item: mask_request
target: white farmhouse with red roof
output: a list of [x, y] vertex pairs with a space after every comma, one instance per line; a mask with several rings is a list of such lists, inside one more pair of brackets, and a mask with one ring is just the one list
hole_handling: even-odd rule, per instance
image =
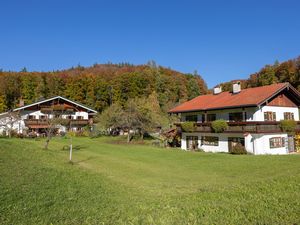
[[[56, 96], [51, 98], [36, 102], [25, 106], [21, 104], [20, 107], [15, 109], [10, 112], [0, 114], [0, 131], [1, 133], [6, 132], [6, 129], [12, 129], [16, 132], [20, 134], [24, 134], [33, 133], [37, 135], [44, 134], [46, 129], [49, 127], [49, 120], [58, 117], [62, 118], [65, 124], [58, 124], [54, 130], [55, 133], [70, 131], [81, 131], [83, 127], [90, 126], [93, 122], [93, 118], [97, 111], [81, 104], [60, 96]], [[14, 122], [11, 128], [9, 123], [10, 117], [16, 117]], [[1, 125], [6, 123], [9, 127], [1, 126]]]
[[[254, 154], [285, 154], [299, 150], [298, 140], [295, 140], [295, 133], [289, 133], [283, 130], [281, 124], [280, 120], [295, 120], [297, 124], [295, 128], [295, 132], [300, 132], [299, 112], [300, 100], [300, 93], [288, 83], [282, 83], [259, 87], [245, 89], [241, 89], [240, 82], [234, 82], [232, 92], [222, 92], [221, 87], [215, 87], [213, 94], [199, 96], [172, 109], [168, 112], [181, 115], [181, 123], [176, 124], [181, 131], [181, 148], [185, 150], [197, 148], [209, 152], [232, 152], [236, 145], [243, 146], [247, 152]], [[228, 126], [222, 133], [215, 133], [211, 126], [212, 121], [221, 119], [227, 121]], [[185, 121], [195, 121], [193, 131], [185, 131], [181, 129]]]

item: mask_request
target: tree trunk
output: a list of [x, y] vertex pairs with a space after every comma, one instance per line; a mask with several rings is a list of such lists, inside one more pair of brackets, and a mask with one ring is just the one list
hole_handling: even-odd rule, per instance
[[48, 150], [49, 141], [50, 141], [47, 137], [44, 147], [45, 150]]
[[128, 144], [130, 141], [130, 130], [128, 130], [127, 141]]
[[44, 148], [46, 150], [48, 150], [48, 146], [51, 138], [51, 132], [52, 131], [48, 132], [47, 137]]

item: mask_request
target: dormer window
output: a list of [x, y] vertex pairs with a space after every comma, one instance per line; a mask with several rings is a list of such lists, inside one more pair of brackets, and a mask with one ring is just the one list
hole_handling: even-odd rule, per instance
[[267, 111], [269, 112], [264, 112], [264, 121], [276, 121], [276, 112], [275, 112]]

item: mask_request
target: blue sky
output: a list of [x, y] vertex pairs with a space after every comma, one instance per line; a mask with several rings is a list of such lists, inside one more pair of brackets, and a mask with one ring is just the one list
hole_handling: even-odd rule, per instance
[[276, 60], [283, 61], [300, 55], [300, 0], [294, 0], [271, 1], [265, 0], [214, 1], [170, 0], [160, 1], [132, 0], [120, 1], [112, 0], [100, 1], [84, 0], [80, 1], [72, 0], [0, 0], [0, 67], [4, 70], [14, 70], [18, 71], [25, 66], [29, 71], [45, 71], [68, 68], [79, 64], [85, 66], [91, 65], [96, 62], [100, 63], [111, 62], [129, 62], [135, 64], [143, 64], [153, 59], [159, 64], [185, 73], [197, 70], [207, 82], [209, 87], [221, 82], [241, 78], [246, 78], [250, 74], [257, 71], [266, 64], [272, 63]]

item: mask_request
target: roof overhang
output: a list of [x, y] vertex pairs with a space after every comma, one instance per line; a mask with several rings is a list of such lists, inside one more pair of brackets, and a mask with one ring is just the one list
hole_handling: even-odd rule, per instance
[[300, 105], [300, 92], [295, 89], [291, 84], [287, 83], [285, 83], [287, 84], [280, 89], [275, 92], [270, 96], [261, 102], [257, 104], [259, 105], [257, 106], [261, 106], [266, 103], [274, 97], [279, 94], [286, 89], [290, 91], [289, 93], [292, 93], [294, 96], [295, 97], [294, 100], [297, 101], [299, 107]]
[[184, 113], [191, 112], [208, 111], [219, 110], [228, 109], [245, 108], [253, 107], [257, 107], [259, 105], [254, 104], [250, 104], [248, 105], [243, 105], [229, 106], [223, 107], [209, 108], [205, 108], [189, 110], [184, 110], [172, 111], [168, 111], [168, 113]]
[[68, 99], [61, 96], [57, 96], [47, 99], [34, 103], [21, 107], [15, 109], [12, 111], [19, 111], [23, 109], [44, 103], [50, 101], [57, 99], [61, 99], [68, 102], [81, 107], [92, 113], [97, 113], [97, 111], [81, 104], [74, 101]]

